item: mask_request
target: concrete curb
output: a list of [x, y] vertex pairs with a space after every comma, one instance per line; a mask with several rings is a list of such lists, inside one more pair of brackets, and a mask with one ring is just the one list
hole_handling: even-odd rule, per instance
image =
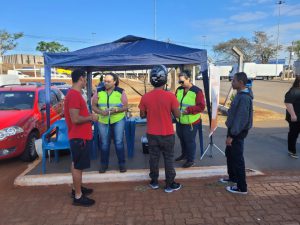
[[[121, 173], [118, 171], [109, 171], [103, 174], [99, 174], [98, 171], [88, 172], [83, 172], [83, 183], [98, 183], [117, 182], [121, 182], [140, 181], [149, 180], [149, 169], [138, 169], [136, 170], [129, 170], [125, 173]], [[36, 175], [25, 175], [30, 171], [42, 160], [37, 160], [29, 165], [27, 169], [16, 178], [13, 185], [20, 186], [34, 186], [53, 185], [68, 184], [72, 184], [72, 178], [71, 173], [54, 174]], [[227, 170], [226, 166], [210, 166], [208, 167], [194, 167], [186, 169], [180, 168], [176, 168], [176, 179], [183, 179], [198, 178], [216, 176], [223, 176], [227, 175]], [[247, 169], [247, 176], [262, 175], [264, 174], [262, 172], [250, 169]], [[162, 181], [165, 178], [164, 169], [160, 169], [160, 177]]]

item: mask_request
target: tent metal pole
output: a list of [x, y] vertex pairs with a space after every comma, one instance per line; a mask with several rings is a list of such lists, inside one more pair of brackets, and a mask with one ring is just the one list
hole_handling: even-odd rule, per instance
[[92, 94], [92, 72], [88, 70], [87, 73], [87, 101], [90, 113], [91, 112], [92, 112], [91, 98]]
[[47, 65], [44, 66], [45, 74], [45, 90], [46, 106], [46, 113], [47, 129], [51, 128], [50, 127], [50, 94], [51, 88], [50, 90], [51, 84], [51, 66]]

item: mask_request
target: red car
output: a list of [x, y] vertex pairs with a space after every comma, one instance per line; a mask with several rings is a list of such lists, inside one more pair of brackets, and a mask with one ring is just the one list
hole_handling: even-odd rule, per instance
[[[35, 140], [39, 138], [47, 129], [46, 121], [45, 92], [45, 87], [33, 85], [24, 86], [18, 85], [0, 87], [0, 160], [19, 156], [24, 161], [32, 161], [38, 156], [35, 148]], [[58, 88], [51, 87], [51, 98], [50, 121], [51, 124], [63, 117], [63, 102], [64, 96]]]

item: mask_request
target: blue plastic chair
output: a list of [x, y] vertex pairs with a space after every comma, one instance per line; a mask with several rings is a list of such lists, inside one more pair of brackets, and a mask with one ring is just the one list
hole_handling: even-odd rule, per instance
[[[59, 121], [54, 122], [51, 126], [42, 136], [42, 148], [43, 152], [42, 159], [42, 172], [45, 173], [46, 171], [46, 155], [50, 150], [54, 150], [55, 156], [55, 162], [58, 162], [58, 151], [61, 150], [70, 149], [70, 146], [68, 136], [68, 129], [65, 120], [57, 120]], [[50, 138], [50, 135], [55, 133], [56, 134], [56, 138]]]

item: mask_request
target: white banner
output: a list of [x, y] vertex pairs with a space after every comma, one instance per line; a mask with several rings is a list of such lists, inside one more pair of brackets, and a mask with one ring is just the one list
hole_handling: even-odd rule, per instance
[[218, 70], [220, 68], [213, 66], [209, 66], [210, 91], [211, 107], [211, 111], [212, 117], [210, 130], [209, 137], [212, 135], [217, 128], [218, 126], [217, 120], [218, 114], [219, 99], [220, 89], [220, 74]]

